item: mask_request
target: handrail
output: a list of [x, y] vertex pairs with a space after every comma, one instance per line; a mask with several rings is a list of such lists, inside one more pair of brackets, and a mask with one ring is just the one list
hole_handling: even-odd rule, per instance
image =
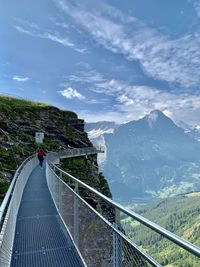
[[77, 148], [63, 149], [56, 152], [57, 153], [59, 158], [65, 157], [78, 156], [88, 155], [92, 154], [103, 153], [105, 152], [100, 148], [94, 147], [85, 147], [81, 148]]
[[145, 252], [140, 249], [136, 244], [132, 243], [130, 239], [119, 230], [115, 227], [114, 227], [112, 223], [107, 220], [98, 212], [92, 207], [75, 191], [65, 182], [52, 170], [54, 174], [60, 182], [68, 188], [73, 194], [74, 195], [79, 199], [91, 210], [106, 224], [116, 233], [125, 240], [126, 240], [126, 242], [135, 248], [149, 263], [156, 267], [161, 267], [161, 265], [157, 262], [149, 255]]
[[2, 218], [9, 201], [15, 185], [15, 183], [17, 179], [17, 177], [18, 177], [21, 170], [27, 161], [28, 161], [34, 156], [29, 156], [29, 157], [25, 159], [17, 169], [15, 173], [11, 183], [7, 191], [2, 203], [1, 202], [0, 211], [0, 223], [1, 225]]
[[121, 205], [107, 197], [95, 189], [76, 178], [53, 164], [52, 164], [55, 168], [69, 177], [76, 182], [97, 195], [105, 201], [134, 219], [138, 221], [144, 225], [165, 237], [174, 243], [178, 245], [194, 255], [200, 257], [200, 248], [194, 245], [173, 233], [154, 223], [140, 215], [126, 208], [125, 208]]

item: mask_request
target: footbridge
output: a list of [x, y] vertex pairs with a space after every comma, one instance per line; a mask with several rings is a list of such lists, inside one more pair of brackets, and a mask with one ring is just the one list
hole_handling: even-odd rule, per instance
[[[120, 223], [121, 216], [128, 216], [130, 219], [135, 220], [174, 244], [174, 249], [178, 250], [182, 249], [197, 259], [200, 259], [200, 248], [179, 237], [156, 224], [128, 209], [102, 194], [96, 190], [60, 168], [56, 165], [61, 158], [84, 156], [99, 153], [95, 148], [82, 148], [56, 152], [50, 152], [43, 167], [38, 166], [36, 157], [30, 157], [25, 160], [17, 170], [7, 193], [1, 205], [0, 210], [1, 233], [0, 234], [0, 267], [13, 266], [18, 267], [80, 267], [84, 266], [95, 267], [131, 267], [162, 266], [160, 263], [139, 246], [134, 243], [125, 232]], [[96, 200], [96, 208], [84, 199], [87, 194]], [[107, 215], [109, 210], [114, 215], [111, 220]]]

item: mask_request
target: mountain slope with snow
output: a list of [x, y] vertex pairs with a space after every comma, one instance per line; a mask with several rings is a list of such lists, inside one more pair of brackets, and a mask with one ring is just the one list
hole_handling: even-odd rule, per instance
[[104, 174], [109, 180], [112, 192], [115, 198], [128, 199], [139, 197], [168, 196], [176, 194], [200, 189], [200, 143], [185, 133], [183, 129], [175, 125], [173, 121], [157, 109], [139, 120], [130, 122], [120, 126], [115, 130], [113, 134], [104, 134], [107, 148], [107, 157], [103, 167]]
[[98, 162], [99, 164], [103, 164], [103, 162], [105, 162], [107, 154], [107, 147], [105, 141], [104, 135], [107, 134], [113, 134], [114, 130], [118, 128], [120, 126], [114, 122], [111, 122], [103, 121], [101, 122], [89, 123], [85, 123], [85, 130], [88, 134], [88, 136], [90, 140], [93, 144], [95, 146], [103, 149], [104, 150], [104, 154], [99, 154], [98, 157]]
[[184, 129], [184, 132], [190, 136], [198, 141], [200, 141], [200, 125], [198, 125], [192, 126], [187, 124], [182, 121], [181, 120], [178, 124], [180, 127]]

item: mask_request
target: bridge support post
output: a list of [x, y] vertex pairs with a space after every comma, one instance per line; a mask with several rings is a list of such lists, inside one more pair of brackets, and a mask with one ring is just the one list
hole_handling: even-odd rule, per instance
[[[74, 240], [77, 246], [78, 246], [78, 199], [76, 195], [74, 195]], [[75, 192], [78, 193], [78, 184], [79, 183], [75, 182]]]
[[[59, 203], [59, 211], [62, 216], [63, 211], [62, 208], [63, 205], [62, 204], [62, 193], [63, 195], [62, 188], [62, 183], [59, 182], [59, 186], [58, 184], [59, 188], [58, 190], [59, 192], [59, 197], [58, 195]], [[62, 171], [59, 172], [59, 176], [62, 180]]]
[[[121, 242], [119, 237], [114, 231], [113, 234], [113, 267], [122, 267], [122, 259]], [[115, 223], [113, 223], [113, 226], [117, 229], [119, 229], [120, 225], [120, 211], [117, 209], [115, 209]]]

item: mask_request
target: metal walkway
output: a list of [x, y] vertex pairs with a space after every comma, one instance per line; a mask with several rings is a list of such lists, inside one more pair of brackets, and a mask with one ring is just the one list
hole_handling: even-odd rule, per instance
[[63, 224], [58, 214], [48, 188], [45, 175], [45, 167], [37, 166], [32, 173], [29, 178], [24, 191], [17, 219], [17, 223], [16, 227], [12, 260], [11, 266], [16, 267], [65, 267], [81, 267], [85, 266], [82, 262], [81, 258]]
[[[122, 230], [120, 219], [124, 216], [132, 220], [135, 220], [152, 231], [160, 235], [160, 238], [170, 241], [177, 246], [177, 253], [180, 253], [180, 248], [184, 249], [187, 256], [194, 257], [195, 263], [200, 259], [200, 248], [184, 239], [176, 235], [107, 197], [90, 186], [56, 166], [54, 163], [58, 162], [58, 157], [75, 157], [94, 153], [93, 148], [67, 150], [61, 155], [53, 151], [47, 155], [47, 162], [46, 169], [37, 166], [38, 162], [37, 158], [32, 156], [26, 159], [17, 169], [7, 193], [0, 207], [0, 222], [1, 226], [0, 237], [0, 267], [71, 267], [120, 267], [141, 267], [148, 266], [161, 267], [162, 265], [142, 248], [133, 242], [128, 234]], [[86, 201], [88, 196], [93, 198], [98, 204], [96, 210]], [[107, 215], [105, 218], [105, 210], [115, 214], [115, 222], [107, 220]], [[185, 255], [181, 251], [180, 256], [184, 263]], [[171, 259], [169, 254], [169, 263]], [[87, 197], [83, 199], [83, 195]]]

